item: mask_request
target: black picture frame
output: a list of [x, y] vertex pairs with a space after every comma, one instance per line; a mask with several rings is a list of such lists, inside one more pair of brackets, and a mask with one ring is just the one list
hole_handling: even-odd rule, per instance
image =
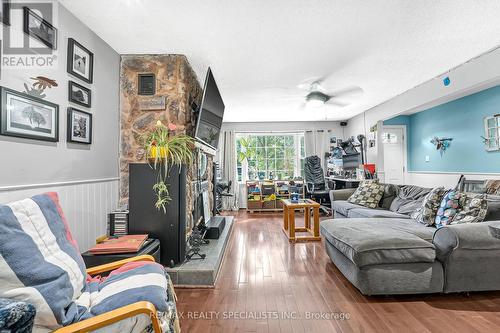
[[[10, 89], [4, 87], [0, 87], [0, 135], [53, 142], [59, 142], [59, 107], [58, 105], [33, 96]], [[23, 103], [27, 106], [17, 110], [13, 102], [16, 99], [19, 109]], [[48, 123], [50, 127], [44, 126]]]
[[[23, 29], [24, 33], [35, 38], [51, 49], [56, 51], [57, 47], [57, 41], [58, 31], [51, 23], [44, 19], [29, 8], [25, 6], [23, 9]], [[40, 23], [39, 31], [34, 31], [30, 26], [30, 16], [41, 22]], [[53, 30], [53, 36], [51, 41], [48, 36], [44, 36], [45, 30]]]
[[[91, 96], [92, 94], [90, 89], [75, 82], [70, 80], [69, 82], [68, 80], [68, 101], [85, 107], [90, 108], [91, 106]], [[80, 96], [77, 91], [79, 90], [82, 91], [84, 95]], [[86, 95], [87, 98], [85, 98], [85, 93]]]
[[[67, 61], [67, 72], [72, 75], [88, 83], [93, 83], [93, 61], [94, 57], [93, 53], [86, 48], [82, 45], [72, 38], [68, 38]], [[86, 76], [85, 73], [88, 65], [88, 73]]]
[[[87, 144], [92, 144], [92, 126], [93, 128], [92, 114], [75, 108], [69, 107], [67, 111], [67, 141], [72, 143]], [[86, 135], [82, 139], [78, 138], [74, 128], [75, 122], [75, 115], [79, 115], [81, 117], [87, 117], [88, 121], [87, 120], [85, 129], [81, 129], [78, 131], [84, 131]], [[88, 133], [86, 130], [88, 127]]]
[[156, 91], [156, 79], [155, 74], [151, 73], [146, 73], [148, 74], [138, 74], [138, 95], [155, 95]]
[[1, 0], [2, 12], [0, 15], [0, 22], [7, 26], [10, 26], [10, 11], [11, 5], [10, 0]]

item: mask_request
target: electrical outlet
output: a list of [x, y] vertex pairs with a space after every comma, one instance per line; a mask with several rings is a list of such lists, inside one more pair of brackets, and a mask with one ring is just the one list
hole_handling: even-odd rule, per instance
[[427, 155], [425, 157], [425, 162], [429, 162], [430, 161], [430, 157], [431, 156]]

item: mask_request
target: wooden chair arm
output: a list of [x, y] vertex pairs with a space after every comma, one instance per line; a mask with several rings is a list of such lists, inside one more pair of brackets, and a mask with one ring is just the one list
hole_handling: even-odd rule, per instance
[[145, 301], [141, 301], [111, 311], [73, 324], [66, 326], [54, 331], [54, 333], [87, 332], [111, 325], [112, 324], [121, 320], [141, 314], [145, 314], [149, 316], [151, 320], [154, 333], [162, 333], [161, 328], [157, 316], [157, 312], [153, 304]]
[[141, 256], [136, 256], [134, 257], [121, 260], [110, 263], [97, 266], [91, 268], [87, 268], [87, 274], [92, 275], [94, 275], [102, 273], [111, 271], [120, 267], [127, 263], [131, 262], [142, 261], [148, 261], [155, 262], [155, 258], [150, 255], [139, 255]]

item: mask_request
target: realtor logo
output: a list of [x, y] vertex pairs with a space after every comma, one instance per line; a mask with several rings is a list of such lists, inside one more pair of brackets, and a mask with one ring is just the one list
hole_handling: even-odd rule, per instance
[[2, 22], [2, 42], [1, 65], [1, 69], [23, 69], [55, 67], [57, 63], [58, 36], [57, 23], [57, 5], [54, 1], [48, 0], [42, 1], [7, 1], [3, 3], [1, 16]]

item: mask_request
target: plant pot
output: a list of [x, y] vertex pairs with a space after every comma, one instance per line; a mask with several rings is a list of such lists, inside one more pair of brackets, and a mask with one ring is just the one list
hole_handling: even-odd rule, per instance
[[148, 160], [150, 164], [154, 164], [156, 160], [158, 165], [159, 164], [163, 164], [168, 155], [169, 152], [167, 147], [159, 147], [153, 146], [149, 151], [148, 156]]

